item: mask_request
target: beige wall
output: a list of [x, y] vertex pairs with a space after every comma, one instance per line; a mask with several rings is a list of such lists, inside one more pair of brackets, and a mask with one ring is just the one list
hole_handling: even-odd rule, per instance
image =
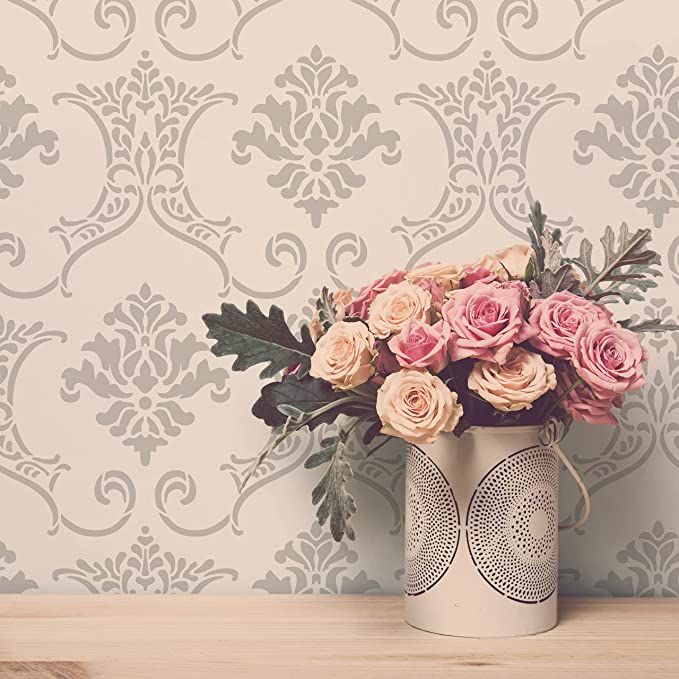
[[[314, 522], [309, 496], [317, 475], [300, 467], [313, 442], [304, 436], [280, 451], [240, 499], [235, 486], [268, 434], [248, 413], [259, 387], [256, 372], [229, 374], [229, 363], [209, 354], [200, 315], [217, 309], [220, 299], [274, 301], [296, 318], [309, 314], [309, 300], [322, 284], [359, 285], [393, 266], [435, 259], [462, 260], [509, 243], [523, 232], [527, 201], [537, 196], [575, 249], [583, 233], [596, 237], [605, 225], [651, 226], [667, 275], [633, 313], [676, 317], [679, 299], [679, 73], [676, 29], [679, 9], [673, 0], [560, 0], [245, 0], [217, 2], [190, 0], [0, 0], [0, 498], [0, 591], [84, 592], [400, 591], [402, 455], [397, 445], [365, 463], [356, 449], [357, 542], [337, 545]], [[594, 494], [592, 517], [583, 533], [561, 536], [562, 590], [585, 593], [679, 595], [679, 340], [647, 336], [653, 356], [645, 391], [628, 399], [619, 428], [577, 428], [565, 446]], [[578, 512], [575, 486], [562, 478], [562, 516]]]

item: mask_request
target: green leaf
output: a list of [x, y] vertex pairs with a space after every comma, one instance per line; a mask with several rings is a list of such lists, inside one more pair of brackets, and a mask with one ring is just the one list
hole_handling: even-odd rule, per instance
[[631, 234], [627, 225], [623, 222], [617, 236], [611, 227], [607, 226], [603, 236], [600, 240], [603, 249], [604, 259], [602, 268], [598, 269], [592, 261], [593, 245], [588, 239], [582, 239], [579, 258], [569, 260], [582, 271], [586, 279], [585, 296], [595, 300], [599, 300], [608, 297], [617, 297], [628, 303], [634, 300], [641, 301], [645, 299], [644, 293], [658, 284], [651, 278], [661, 275], [661, 271], [655, 267], [660, 264], [660, 255], [647, 247], [651, 240], [651, 229], [641, 229]]
[[643, 321], [635, 322], [631, 319], [627, 319], [620, 322], [620, 326], [637, 333], [652, 332], [672, 332], [679, 331], [679, 325], [672, 323], [665, 323], [660, 319], [648, 319]]
[[345, 401], [335, 409], [329, 410], [308, 423], [309, 429], [313, 429], [319, 425], [333, 423], [339, 414], [365, 414], [367, 406], [360, 407], [360, 402], [357, 397], [354, 405], [347, 404], [345, 399], [350, 398], [350, 394], [334, 389], [325, 381], [307, 376], [300, 378], [289, 375], [284, 377], [281, 381], [269, 383], [263, 387], [259, 398], [252, 407], [252, 412], [255, 417], [263, 420], [269, 427], [276, 427], [284, 425], [291, 411], [290, 407], [305, 414], [310, 414], [323, 407], [336, 402]]
[[316, 349], [306, 325], [301, 327], [301, 340], [297, 339], [289, 329], [281, 309], [274, 305], [270, 307], [269, 316], [264, 315], [255, 302], [248, 300], [245, 313], [241, 311], [232, 303], [222, 303], [221, 314], [204, 314], [203, 319], [209, 330], [207, 337], [218, 341], [210, 348], [216, 356], [237, 355], [232, 367], [236, 371], [244, 371], [253, 366], [263, 363], [268, 364], [260, 374], [260, 378], [271, 378], [289, 366], [300, 365], [298, 376], [306, 375], [310, 366], [310, 358]]
[[330, 531], [334, 540], [338, 542], [342, 540], [344, 536], [351, 540], [355, 540], [355, 533], [350, 524], [351, 517], [356, 511], [356, 504], [354, 498], [346, 491], [346, 481], [353, 477], [351, 466], [343, 457], [344, 448], [346, 441], [346, 432], [340, 431], [340, 435], [325, 439], [322, 443], [322, 450], [306, 459], [305, 468], [313, 468], [325, 463], [329, 464], [328, 468], [323, 476], [312, 492], [312, 504], [318, 505], [317, 518], [320, 525], [324, 525], [330, 519]]

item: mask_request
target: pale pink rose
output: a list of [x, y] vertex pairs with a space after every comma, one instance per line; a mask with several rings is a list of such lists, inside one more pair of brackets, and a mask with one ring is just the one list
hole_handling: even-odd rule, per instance
[[449, 346], [450, 357], [454, 361], [472, 357], [504, 364], [509, 352], [515, 344], [523, 343], [537, 332], [525, 322], [526, 303], [518, 287], [501, 288], [496, 283], [486, 284], [476, 282], [473, 286], [455, 291], [442, 309], [443, 318], [451, 327]]
[[414, 321], [430, 322], [433, 302], [431, 293], [407, 281], [403, 281], [390, 286], [376, 297], [371, 304], [368, 319], [368, 325], [372, 333], [379, 338], [385, 338], [392, 334], [400, 332], [401, 328], [409, 322]]
[[419, 444], [433, 443], [439, 433], [452, 431], [458, 423], [463, 412], [456, 393], [448, 389], [441, 379], [425, 371], [404, 369], [387, 377], [377, 393], [376, 409], [382, 423], [382, 433], [401, 438], [410, 443]]
[[556, 388], [557, 382], [554, 367], [544, 361], [540, 355], [515, 346], [509, 353], [505, 362], [501, 365], [494, 362], [484, 361], [476, 362], [468, 378], [468, 387], [496, 409], [505, 412], [511, 412], [531, 408], [533, 403], [547, 392]]
[[614, 425], [618, 423], [612, 412], [612, 408], [621, 406], [621, 397], [609, 398], [602, 398], [596, 395], [586, 383], [580, 382], [575, 388], [570, 389], [579, 377], [572, 368], [564, 367], [558, 370], [556, 393], [561, 400], [558, 406], [572, 416], [574, 420], [594, 424], [603, 424]]
[[498, 260], [500, 264], [512, 279], [525, 280], [533, 254], [533, 250], [530, 244], [516, 244], [495, 253], [495, 256]]
[[337, 290], [332, 293], [332, 297], [336, 320], [343, 320], [346, 315], [346, 308], [351, 305], [353, 296], [353, 290], [349, 288], [350, 289]]
[[527, 309], [532, 297], [528, 286], [523, 280], [509, 280], [511, 281], [495, 282], [495, 285], [502, 289], [513, 289], [518, 291], [525, 302]]
[[604, 320], [581, 325], [575, 335], [572, 362], [577, 374], [589, 385], [596, 396], [609, 400], [619, 394], [644, 386], [643, 363], [648, 359], [648, 353], [641, 345], [635, 333]]
[[405, 272], [400, 270], [394, 269], [392, 272], [385, 274], [370, 284], [361, 288], [356, 298], [349, 304], [345, 310], [346, 316], [351, 317], [357, 317], [363, 320], [367, 320], [371, 303], [377, 295], [384, 291], [392, 284], [402, 282], [405, 278]]
[[531, 339], [530, 343], [542, 352], [558, 358], [569, 358], [573, 352], [575, 335], [581, 326], [600, 321], [612, 322], [612, 315], [606, 308], [567, 291], [562, 291], [553, 294], [547, 298], [535, 300], [529, 318], [530, 325], [537, 331], [537, 335]]
[[469, 287], [475, 283], [479, 282], [488, 283], [495, 281], [497, 277], [496, 273], [488, 269], [481, 267], [469, 268], [465, 270], [465, 273], [460, 283], [461, 287]]
[[408, 368], [429, 369], [434, 373], [440, 373], [448, 363], [447, 343], [450, 335], [450, 328], [442, 320], [432, 326], [421, 322], [415, 321], [408, 323], [403, 327], [398, 335], [394, 335], [388, 342], [389, 347], [402, 367]]
[[309, 374], [314, 377], [322, 379], [332, 384], [339, 389], [351, 389], [367, 381], [374, 374], [374, 367], [372, 362], [376, 354], [374, 337], [362, 322], [351, 322], [339, 321], [331, 326], [327, 333], [319, 339], [314, 353], [311, 358], [311, 367]]

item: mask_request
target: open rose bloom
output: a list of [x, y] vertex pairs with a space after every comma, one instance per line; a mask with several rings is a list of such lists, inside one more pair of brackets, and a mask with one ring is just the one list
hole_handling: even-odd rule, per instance
[[[289, 328], [281, 310], [273, 306], [268, 317], [251, 301], [245, 313], [226, 303], [221, 314], [205, 316], [216, 355], [236, 354], [235, 371], [266, 362], [262, 377], [283, 376], [265, 386], [252, 411], [274, 429], [271, 450], [300, 429], [339, 425], [339, 433], [319, 437], [321, 450], [306, 461], [310, 468], [333, 460], [332, 478], [346, 481], [351, 470], [341, 452], [346, 446], [364, 446], [370, 455], [393, 436], [415, 445], [434, 442], [438, 436], [458, 435], [472, 426], [504, 427], [561, 423], [564, 432], [573, 420], [591, 424], [614, 425], [626, 394], [642, 388], [648, 353], [640, 341], [643, 332], [677, 331], [679, 326], [656, 319], [625, 318], [625, 304], [643, 301], [658, 274], [659, 255], [649, 249], [650, 231], [642, 229], [632, 234], [624, 224], [617, 234], [608, 226], [598, 268], [592, 258], [594, 246], [583, 238], [579, 259], [561, 253], [560, 232], [549, 227], [538, 203], [532, 209], [527, 242], [481, 254], [469, 263], [448, 261], [445, 244], [439, 247], [439, 260], [418, 263], [408, 270], [397, 268], [360, 287], [357, 294], [348, 289], [323, 290], [306, 325]], [[335, 528], [345, 535], [353, 503], [336, 496]], [[317, 493], [329, 492], [330, 480], [324, 479]], [[319, 504], [319, 517], [327, 510]]]

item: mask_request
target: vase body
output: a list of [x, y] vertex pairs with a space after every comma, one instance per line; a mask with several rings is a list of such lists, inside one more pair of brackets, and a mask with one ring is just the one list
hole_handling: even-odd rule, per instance
[[442, 435], [432, 444], [408, 447], [406, 466], [405, 553], [405, 601], [406, 621], [414, 627], [441, 634], [470, 637], [520, 636], [534, 634], [553, 628], [557, 620], [558, 538], [558, 464], [554, 449], [539, 442], [539, 427], [473, 427], [458, 438], [451, 434]]

